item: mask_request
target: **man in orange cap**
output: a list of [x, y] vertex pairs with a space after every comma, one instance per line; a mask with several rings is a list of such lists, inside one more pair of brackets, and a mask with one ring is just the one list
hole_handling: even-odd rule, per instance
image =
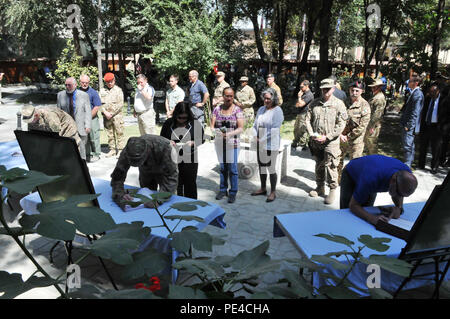
[[99, 110], [102, 113], [104, 121], [104, 127], [107, 135], [110, 152], [105, 156], [110, 157], [120, 153], [125, 146], [124, 133], [124, 124], [122, 110], [124, 103], [124, 96], [121, 88], [115, 85], [115, 77], [113, 73], [106, 73], [104, 76], [104, 80], [107, 88], [102, 89], [100, 93], [102, 104]]

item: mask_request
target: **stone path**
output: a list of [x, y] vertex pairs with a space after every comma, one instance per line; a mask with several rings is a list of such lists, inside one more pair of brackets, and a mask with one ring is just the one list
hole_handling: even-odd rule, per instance
[[[266, 204], [264, 196], [251, 197], [250, 193], [259, 188], [259, 179], [257, 173], [253, 178], [239, 181], [239, 190], [236, 203], [228, 204], [225, 198], [220, 201], [215, 200], [219, 179], [218, 166], [213, 144], [207, 142], [199, 148], [198, 198], [205, 201], [218, 203], [227, 212], [224, 219], [227, 225], [226, 229], [208, 226], [204, 229], [209, 233], [226, 237], [226, 245], [215, 247], [211, 255], [235, 255], [244, 250], [253, 248], [267, 240], [271, 241], [268, 253], [272, 259], [301, 258], [299, 253], [287, 237], [273, 238], [273, 221], [276, 214], [338, 209], [339, 204], [337, 199], [332, 205], [324, 205], [324, 198], [310, 198], [307, 193], [315, 187], [314, 163], [309, 151], [291, 151], [288, 158], [287, 177], [277, 187], [277, 200]], [[13, 241], [3, 235], [0, 239], [0, 269], [23, 274], [24, 280], [34, 272], [34, 267], [24, 256]], [[47, 254], [54, 242], [37, 236], [27, 236], [27, 243], [31, 246], [32, 251], [51, 273], [59, 275], [65, 266], [64, 251], [61, 246], [55, 250], [55, 265], [50, 265]], [[442, 182], [449, 169], [440, 169], [439, 174], [433, 175], [428, 171], [418, 170], [414, 171], [419, 181], [418, 190], [410, 197], [405, 199], [406, 203], [426, 200], [435, 186]], [[6, 119], [6, 123], [0, 125], [0, 142], [15, 139], [12, 131], [16, 126], [16, 113], [22, 107], [12, 100], [3, 99], [6, 104], [0, 106], [0, 118]], [[112, 288], [95, 258], [89, 258], [82, 264], [83, 279]], [[103, 157], [100, 161], [88, 164], [91, 177], [109, 179], [117, 159]], [[54, 287], [33, 290], [18, 297], [20, 298], [56, 298], [58, 294]], [[125, 182], [130, 185], [138, 186], [138, 170], [132, 167]], [[261, 285], [269, 284], [277, 281], [280, 277], [280, 271], [264, 276]], [[375, 205], [392, 204], [388, 193], [378, 195]], [[120, 267], [113, 267], [113, 273], [120, 271]], [[13, 90], [20, 93], [20, 87]]]

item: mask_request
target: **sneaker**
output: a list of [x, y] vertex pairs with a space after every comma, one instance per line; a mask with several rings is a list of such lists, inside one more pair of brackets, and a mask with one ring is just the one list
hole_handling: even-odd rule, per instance
[[216, 200], [220, 200], [221, 199], [225, 196], [228, 196], [228, 193], [226, 192], [219, 191], [221, 192], [217, 193], [216, 198]]
[[315, 189], [311, 191], [310, 190], [309, 196], [311, 197], [315, 197], [322, 196], [325, 194], [325, 190], [324, 187], [319, 187]]
[[236, 199], [236, 195], [232, 195], [230, 194], [228, 198], [228, 203], [234, 203]]
[[116, 152], [113, 150], [109, 151], [105, 156], [106, 157], [111, 157], [116, 155]]
[[335, 200], [336, 196], [336, 189], [330, 189], [330, 193], [329, 194], [325, 199], [324, 203], [328, 205], [332, 204]]

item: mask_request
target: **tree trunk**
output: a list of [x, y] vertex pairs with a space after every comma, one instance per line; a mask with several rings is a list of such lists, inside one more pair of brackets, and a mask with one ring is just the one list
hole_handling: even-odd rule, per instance
[[302, 58], [299, 64], [298, 71], [298, 76], [297, 80], [296, 91], [298, 91], [302, 74], [303, 73], [307, 71], [308, 67], [308, 58], [311, 45], [314, 33], [314, 30], [319, 17], [317, 14], [314, 18], [311, 14], [307, 18], [308, 23], [305, 46], [303, 50], [303, 53]]
[[264, 50], [264, 49], [260, 33], [260, 31], [258, 23], [258, 18], [257, 13], [253, 14], [253, 12], [250, 16], [251, 21], [253, 25], [255, 36], [255, 40], [258, 52], [262, 61], [267, 60], [267, 56]]
[[93, 43], [86, 28], [82, 26], [83, 35], [87, 42], [91, 51], [94, 60], [97, 60], [97, 53], [93, 45]]
[[284, 3], [278, 2], [276, 5], [276, 19], [277, 23], [276, 28], [278, 40], [278, 63], [279, 67], [277, 69], [277, 73], [280, 74], [282, 70], [284, 55], [284, 51], [286, 36], [286, 32], [288, 16], [288, 9]]
[[327, 78], [330, 74], [330, 65], [328, 59], [329, 42], [328, 41], [329, 35], [329, 31], [331, 19], [331, 11], [333, 0], [323, 0], [322, 10], [320, 16], [320, 59], [317, 79], [320, 84], [321, 79]]
[[103, 88], [103, 82], [102, 77], [103, 79], [102, 60], [101, 45], [102, 41], [102, 37], [101, 30], [102, 32], [101, 15], [101, 0], [98, 0], [97, 21], [97, 58], [98, 78], [98, 86], [99, 90]]
[[72, 28], [72, 31], [74, 43], [75, 53], [79, 56], [81, 56], [81, 49], [79, 36], [79, 32], [77, 28]]
[[434, 80], [438, 67], [438, 57], [440, 46], [440, 42], [442, 34], [443, 16], [443, 11], [445, 3], [445, 0], [439, 0], [436, 15], [436, 24], [435, 29], [433, 35], [432, 47], [431, 64], [430, 76], [431, 80]]

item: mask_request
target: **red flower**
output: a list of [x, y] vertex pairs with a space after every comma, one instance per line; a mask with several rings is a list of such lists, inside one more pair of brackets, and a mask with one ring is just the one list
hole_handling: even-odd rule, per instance
[[147, 286], [143, 283], [139, 283], [135, 285], [135, 289], [145, 289], [153, 292], [161, 289], [160, 283], [160, 279], [158, 277], [154, 276], [155, 277], [151, 277], [149, 280], [151, 284], [150, 286]]

